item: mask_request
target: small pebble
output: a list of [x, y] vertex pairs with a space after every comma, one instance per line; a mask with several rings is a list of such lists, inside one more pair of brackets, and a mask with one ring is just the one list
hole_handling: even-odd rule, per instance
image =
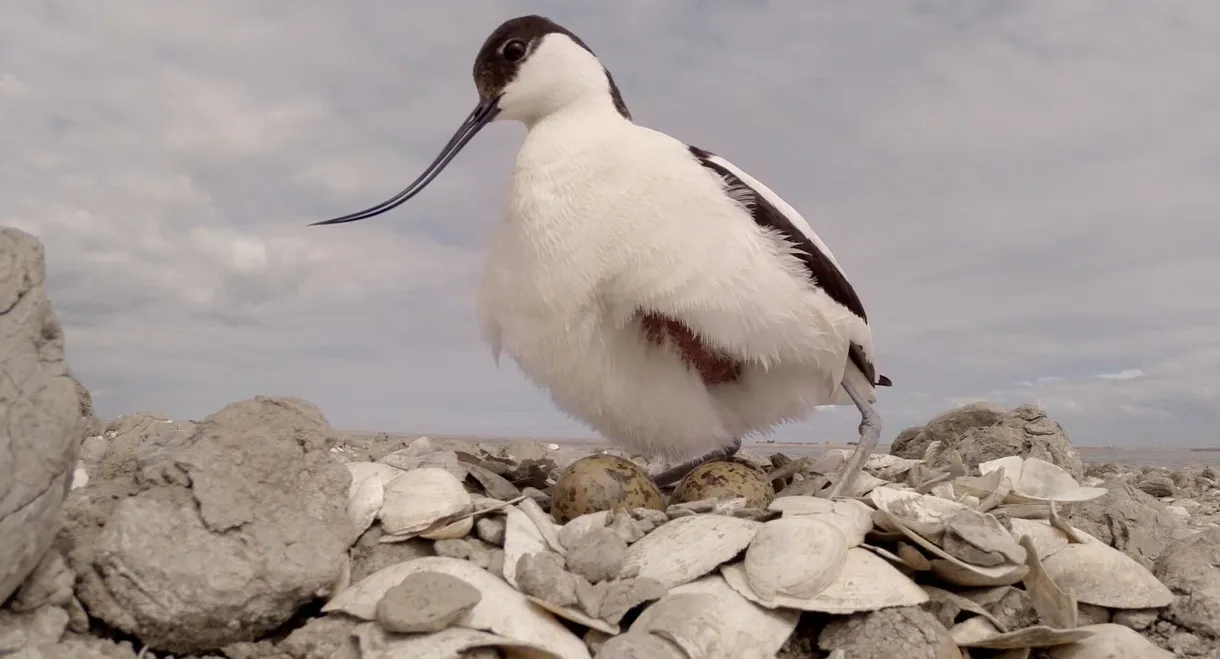
[[1149, 474], [1137, 483], [1136, 487], [1149, 495], [1157, 497], [1163, 497], [1172, 496], [1175, 491], [1175, 485], [1173, 479], [1162, 474]]
[[611, 513], [607, 520], [607, 528], [627, 545], [635, 542], [642, 538], [647, 532], [641, 527], [640, 523], [624, 511], [616, 510]]
[[505, 552], [501, 549], [493, 549], [490, 553], [489, 563], [487, 567], [487, 571], [503, 579], [503, 572], [505, 557]]
[[1134, 630], [1141, 631], [1146, 629], [1152, 625], [1157, 619], [1160, 611], [1156, 609], [1133, 609], [1131, 610], [1119, 610], [1115, 611], [1112, 617], [1112, 622], [1128, 627]]
[[[614, 530], [607, 528], [599, 528], [591, 531], [578, 538], [573, 547], [569, 548], [566, 558], [567, 568], [574, 573], [584, 577], [592, 583], [603, 581], [617, 576], [622, 567], [627, 552], [627, 542]], [[617, 515], [615, 521], [623, 519], [634, 521], [624, 515]]]
[[522, 591], [556, 605], [569, 606], [577, 603], [576, 587], [577, 577], [563, 569], [563, 557], [550, 552], [543, 551], [532, 554], [523, 554], [518, 561], [515, 572], [517, 581]]
[[436, 541], [433, 546], [435, 555], [461, 559], [469, 559], [472, 553], [471, 547], [467, 540], [459, 538], [453, 539], [444, 539]]
[[464, 581], [451, 575], [431, 572], [420, 572], [408, 576], [399, 584], [389, 589], [378, 603], [376, 610], [376, 622], [387, 631], [401, 633], [435, 632], [446, 628], [479, 603], [481, 595], [478, 590]]
[[504, 518], [498, 517], [482, 517], [476, 523], [475, 528], [477, 537], [486, 542], [498, 546], [503, 546], [506, 527], [506, 522]]

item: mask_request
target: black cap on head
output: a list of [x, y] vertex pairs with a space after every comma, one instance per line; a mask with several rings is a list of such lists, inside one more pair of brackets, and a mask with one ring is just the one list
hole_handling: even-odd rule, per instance
[[[592, 50], [577, 36], [551, 20], [537, 15], [528, 15], [507, 20], [495, 29], [484, 42], [475, 59], [473, 74], [480, 101], [434, 160], [416, 180], [392, 198], [368, 209], [333, 219], [312, 223], [312, 226], [345, 223], [370, 218], [395, 208], [422, 191], [449, 163], [470, 140], [499, 114], [498, 102], [505, 89], [515, 78], [521, 66], [547, 34], [563, 34], [592, 55]], [[615, 108], [625, 118], [630, 120], [631, 116], [611, 75], [603, 66]]]

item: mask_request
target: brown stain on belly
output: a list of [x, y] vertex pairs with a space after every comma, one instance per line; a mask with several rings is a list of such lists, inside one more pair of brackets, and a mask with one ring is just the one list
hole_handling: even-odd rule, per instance
[[658, 313], [651, 312], [642, 315], [641, 322], [646, 339], [651, 343], [658, 346], [669, 345], [676, 349], [685, 363], [699, 373], [706, 386], [731, 382], [741, 376], [743, 366], [741, 362], [708, 346], [688, 327], [680, 321]]

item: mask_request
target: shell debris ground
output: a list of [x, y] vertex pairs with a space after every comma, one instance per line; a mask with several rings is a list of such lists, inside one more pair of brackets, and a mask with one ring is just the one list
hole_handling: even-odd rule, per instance
[[[1154, 630], [1168, 626], [1183, 595], [1166, 587], [1147, 565], [1077, 524], [1082, 506], [1092, 505], [1109, 491], [1039, 457], [1015, 456], [977, 463], [938, 443], [927, 450], [936, 460], [874, 454], [850, 496], [831, 501], [823, 495], [843, 457], [792, 460], [751, 455], [705, 464], [666, 493], [650, 482], [645, 460], [612, 449], [582, 453], [522, 443], [498, 448], [420, 438], [385, 454], [333, 451], [350, 476], [345, 512], [357, 536], [315, 622], [327, 624], [328, 657], [380, 659], [504, 657], [522, 659], [821, 659], [839, 656], [1109, 658], [1118, 646], [1154, 658], [1172, 641], [1168, 634], [1153, 638]], [[284, 652], [295, 659], [319, 655]]]

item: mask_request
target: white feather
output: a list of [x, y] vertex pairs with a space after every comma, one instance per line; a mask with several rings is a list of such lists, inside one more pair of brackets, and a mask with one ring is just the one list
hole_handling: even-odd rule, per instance
[[[873, 387], [848, 360], [849, 342], [858, 342], [873, 359], [869, 326], [810, 283], [801, 263], [788, 255], [791, 247], [753, 222], [742, 201], [725, 193], [722, 179], [695, 160], [684, 143], [629, 121], [615, 113], [598, 59], [564, 37], [551, 34], [540, 44], [505, 93], [507, 117], [525, 122], [528, 129], [512, 177], [506, 212], [493, 237], [480, 293], [479, 312], [484, 335], [497, 355], [502, 350], [567, 413], [629, 449], [673, 459], [697, 456], [779, 423], [804, 418], [816, 405], [851, 404], [840, 384], [846, 369], [873, 398]], [[640, 310], [656, 311], [682, 321], [704, 340], [746, 363], [741, 378], [709, 387], [672, 351], [646, 343], [639, 319]], [[803, 218], [765, 186], [721, 157], [715, 159], [776, 206], [833, 261], [833, 257]]]

